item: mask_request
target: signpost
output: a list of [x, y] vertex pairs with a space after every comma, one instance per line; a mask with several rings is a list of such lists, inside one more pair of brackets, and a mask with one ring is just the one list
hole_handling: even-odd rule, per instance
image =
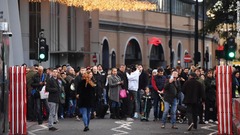
[[185, 54], [184, 59], [185, 67], [188, 67], [188, 63], [192, 62], [192, 59], [190, 54]]

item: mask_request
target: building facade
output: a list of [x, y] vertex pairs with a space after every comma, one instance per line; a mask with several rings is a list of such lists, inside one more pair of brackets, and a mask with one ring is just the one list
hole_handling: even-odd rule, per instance
[[[39, 62], [35, 60], [37, 52], [37, 40], [42, 29], [49, 46], [49, 61], [40, 63], [46, 67], [51, 67], [68, 63], [73, 66], [91, 66], [97, 64], [102, 64], [105, 69], [113, 67], [117, 67], [121, 64], [141, 64], [146, 68], [164, 67], [170, 64], [170, 52], [169, 48], [170, 30], [170, 25], [169, 4], [168, 0], [161, 0], [155, 1], [159, 8], [155, 11], [136, 11], [132, 12], [120, 11], [106, 11], [102, 12], [96, 11], [85, 11], [81, 8], [70, 7], [53, 2], [43, 1], [40, 3], [34, 3], [27, 0], [0, 0], [0, 11], [3, 11], [3, 16], [9, 24], [9, 30], [14, 34], [10, 40], [10, 65], [18, 65], [24, 63], [31, 65]], [[184, 57], [186, 53], [190, 54], [192, 59], [194, 55], [194, 21], [194, 6], [180, 2], [179, 0], [173, 0], [172, 31], [172, 46], [173, 66], [181, 65], [183, 67], [188, 66], [193, 63], [184, 64]], [[216, 38], [210, 35], [206, 35], [204, 42], [200, 36], [198, 49], [201, 54], [201, 58], [200, 65], [204, 65], [204, 55], [207, 49], [209, 53], [209, 58], [208, 67], [212, 67], [216, 64], [215, 55], [216, 44], [215, 41]], [[161, 40], [159, 44], [155, 45], [148, 43], [153, 38], [157, 38]], [[202, 28], [202, 21], [200, 19], [198, 28]]]

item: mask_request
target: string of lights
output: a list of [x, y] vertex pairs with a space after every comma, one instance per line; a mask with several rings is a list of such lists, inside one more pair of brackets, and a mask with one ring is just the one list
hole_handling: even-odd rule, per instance
[[156, 8], [156, 4], [153, 4], [146, 0], [145, 1], [131, 0], [29, 0], [29, 2], [40, 2], [44, 1], [57, 2], [68, 6], [81, 7], [86, 11], [91, 11], [95, 10], [104, 11], [140, 11], [151, 10], [155, 10]]

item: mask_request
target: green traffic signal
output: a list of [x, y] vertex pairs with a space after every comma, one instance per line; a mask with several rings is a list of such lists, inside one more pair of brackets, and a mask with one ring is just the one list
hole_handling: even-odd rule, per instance
[[40, 60], [44, 60], [45, 58], [45, 54], [40, 54], [39, 56]]
[[46, 43], [46, 38], [41, 37], [40, 39], [39, 37], [38, 51], [38, 60], [41, 62], [47, 61], [48, 59], [48, 45]]
[[235, 53], [233, 52], [229, 52], [228, 56], [231, 58], [235, 58]]

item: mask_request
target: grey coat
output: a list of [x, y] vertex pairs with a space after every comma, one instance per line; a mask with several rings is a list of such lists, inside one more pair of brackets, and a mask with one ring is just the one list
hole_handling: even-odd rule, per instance
[[119, 97], [120, 89], [122, 89], [121, 84], [118, 84], [118, 82], [121, 82], [121, 78], [118, 76], [111, 75], [108, 79], [109, 87], [109, 98], [114, 101], [119, 102]]

